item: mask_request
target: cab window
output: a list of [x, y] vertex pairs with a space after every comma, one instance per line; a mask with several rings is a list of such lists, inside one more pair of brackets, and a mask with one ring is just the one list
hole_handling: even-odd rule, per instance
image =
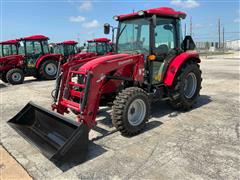
[[174, 34], [175, 31], [174, 20], [170, 19], [164, 19], [160, 18], [157, 20], [157, 24], [155, 30], [155, 44], [154, 46], [156, 55], [164, 55], [168, 54], [171, 50], [175, 48], [175, 38]]
[[3, 54], [4, 56], [8, 56], [12, 54], [11, 51], [11, 45], [9, 44], [10, 45], [6, 44], [8, 45], [3, 45]]
[[47, 54], [49, 53], [49, 48], [48, 41], [42, 41], [43, 51], [46, 55]]
[[41, 48], [41, 43], [38, 41], [26, 41], [26, 49], [27, 55], [40, 55], [42, 51]]
[[0, 57], [4, 56], [3, 55], [2, 50], [3, 46], [4, 45], [0, 44]]

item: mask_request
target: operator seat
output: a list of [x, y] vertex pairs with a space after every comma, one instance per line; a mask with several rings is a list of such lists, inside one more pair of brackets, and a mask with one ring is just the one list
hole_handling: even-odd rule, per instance
[[164, 55], [168, 54], [169, 49], [167, 45], [166, 44], [163, 44], [159, 45], [156, 49], [156, 54], [159, 55]]

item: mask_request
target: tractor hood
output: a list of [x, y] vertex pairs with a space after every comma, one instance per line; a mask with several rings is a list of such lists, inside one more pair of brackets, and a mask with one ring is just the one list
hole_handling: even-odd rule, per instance
[[[91, 70], [97, 66], [101, 64], [107, 63], [108, 61], [112, 61], [117, 60], [124, 59], [123, 62], [124, 64], [127, 58], [128, 56], [130, 60], [132, 56], [133, 57], [136, 57], [136, 55], [128, 54], [117, 54], [115, 55], [108, 55], [99, 57], [93, 60], [86, 63], [78, 69], [81, 71], [85, 71], [86, 72]], [[140, 53], [139, 56], [142, 56]]]
[[8, 63], [6, 62], [11, 61], [22, 60], [24, 56], [22, 55], [9, 55], [11, 56], [0, 57], [0, 63]]
[[97, 56], [96, 53], [88, 52], [82, 52], [84, 53], [79, 53], [75, 55], [74, 54], [74, 58], [73, 56], [74, 60], [83, 59], [83, 58], [87, 58], [95, 56]]

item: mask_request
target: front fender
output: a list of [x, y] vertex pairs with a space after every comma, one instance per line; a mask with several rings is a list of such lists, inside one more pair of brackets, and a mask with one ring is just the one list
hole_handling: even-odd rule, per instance
[[60, 54], [46, 54], [44, 55], [39, 58], [38, 59], [36, 63], [36, 69], [38, 69], [39, 68], [41, 63], [46, 59], [50, 59], [58, 61], [61, 59], [62, 55]]
[[194, 60], [198, 63], [200, 63], [199, 55], [197, 51], [186, 51], [175, 57], [170, 63], [165, 76], [163, 81], [166, 87], [167, 86], [172, 86], [175, 76], [178, 71], [185, 62], [189, 60]]

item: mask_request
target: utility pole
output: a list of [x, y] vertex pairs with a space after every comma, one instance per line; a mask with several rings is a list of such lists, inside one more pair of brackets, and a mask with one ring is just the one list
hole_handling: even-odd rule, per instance
[[220, 17], [218, 20], [218, 35], [219, 39], [218, 43], [219, 43], [218, 47], [220, 50], [221, 47], [220, 43], [221, 45], [221, 32], [220, 28], [221, 24]]
[[190, 17], [190, 36], [192, 36], [192, 17]]
[[224, 51], [225, 46], [224, 42], [225, 44], [225, 36], [224, 38], [225, 34], [224, 35], [225, 31], [224, 33], [224, 28], [223, 26], [222, 33], [223, 44], [222, 47]]

